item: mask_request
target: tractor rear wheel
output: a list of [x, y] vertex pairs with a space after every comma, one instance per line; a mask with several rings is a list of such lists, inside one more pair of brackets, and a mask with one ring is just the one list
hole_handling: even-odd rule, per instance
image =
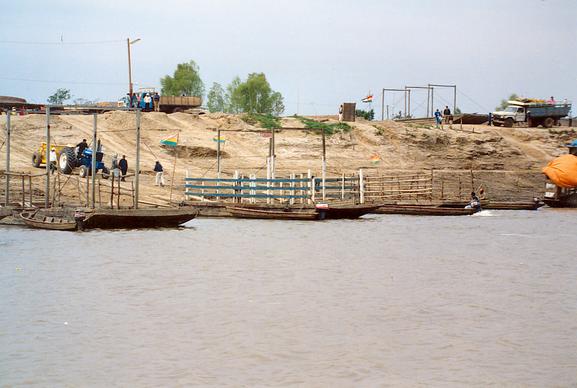
[[32, 163], [34, 167], [39, 168], [41, 164], [42, 159], [41, 155], [37, 152], [34, 152], [33, 156], [32, 157]]
[[554, 123], [554, 119], [552, 117], [548, 117], [543, 120], [543, 127], [548, 128], [552, 128], [552, 127]]
[[110, 176], [110, 172], [108, 168], [107, 167], [103, 167], [102, 170], [101, 175], [102, 173], [102, 178], [104, 179], [108, 179]]
[[504, 123], [504, 126], [507, 127], [513, 127], [514, 123], [513, 119], [511, 118], [507, 118]]
[[70, 147], [66, 147], [62, 149], [59, 159], [58, 166], [61, 172], [68, 175], [72, 173], [73, 169], [77, 166], [77, 159], [76, 154], [74, 148]]

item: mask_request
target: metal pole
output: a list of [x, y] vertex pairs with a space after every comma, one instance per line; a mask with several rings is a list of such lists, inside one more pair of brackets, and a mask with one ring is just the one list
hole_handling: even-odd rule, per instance
[[453, 111], [453, 115], [457, 114], [456, 113], [456, 84], [454, 87], [454, 98]]
[[221, 174], [221, 165], [220, 150], [220, 146], [221, 132], [219, 128], [217, 131], [217, 178], [221, 179], [220, 178]]
[[407, 115], [407, 92], [405, 88], [404, 93], [404, 116], [406, 119]]
[[407, 93], [409, 96], [409, 117], [411, 117], [411, 89], [407, 89]]
[[140, 135], [141, 137], [140, 129], [140, 125], [141, 113], [140, 109], [136, 111], [136, 156], [135, 187], [135, 209], [137, 209], [139, 205], [139, 185], [140, 163]]
[[130, 40], [131, 39], [127, 38], [128, 59], [128, 66], [129, 86], [129, 98], [132, 98], [133, 89], [131, 77], [131, 55], [130, 44]]
[[326, 173], [326, 147], [325, 134], [325, 130], [323, 126], [322, 135], [322, 150], [323, 154], [322, 155], [322, 198], [324, 202], [326, 195], [325, 197]]
[[386, 90], [382, 89], [382, 116], [381, 121], [384, 121], [385, 113], [385, 109], [384, 105], [385, 107], [384, 98], [385, 91]]
[[428, 86], [430, 87], [431, 95], [431, 117], [434, 116], [434, 88], [429, 84]]
[[5, 197], [5, 206], [9, 206], [10, 188], [10, 154], [11, 148], [10, 144], [11, 132], [11, 113], [8, 109], [6, 112], [7, 116], [6, 121], [6, 170], [5, 178], [6, 176]]
[[427, 118], [431, 116], [429, 115], [430, 111], [430, 87], [428, 87], [427, 90], [427, 105], [426, 116]]
[[93, 152], [92, 153], [91, 167], [92, 179], [92, 194], [91, 192], [92, 198], [91, 206], [94, 210], [95, 206], [96, 184], [96, 156], [98, 151], [97, 144], [97, 115], [96, 112], [93, 116], [93, 131], [92, 148]]
[[45, 208], [49, 208], [50, 184], [50, 106], [46, 106], [46, 175], [45, 198]]

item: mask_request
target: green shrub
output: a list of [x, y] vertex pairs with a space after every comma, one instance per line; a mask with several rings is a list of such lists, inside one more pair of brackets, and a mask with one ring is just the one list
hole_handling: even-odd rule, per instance
[[270, 114], [262, 114], [252, 113], [250, 114], [244, 114], [241, 118], [243, 121], [251, 125], [259, 125], [263, 128], [269, 129], [280, 128], [281, 126], [281, 122], [279, 117], [276, 117]]
[[346, 123], [325, 123], [321, 122], [311, 119], [300, 116], [293, 116], [301, 121], [305, 126], [306, 128], [311, 129], [318, 132], [322, 132], [324, 130], [326, 135], [331, 135], [339, 131], [347, 132], [351, 130], [351, 127]]

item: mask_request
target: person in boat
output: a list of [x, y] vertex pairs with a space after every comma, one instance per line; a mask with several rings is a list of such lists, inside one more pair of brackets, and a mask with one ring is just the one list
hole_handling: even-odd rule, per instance
[[57, 156], [56, 151], [54, 147], [52, 147], [50, 152], [50, 156], [49, 167], [52, 175], [57, 169]]
[[86, 139], [83, 139], [82, 142], [78, 143], [76, 147], [77, 147], [77, 155], [79, 159], [86, 148], [88, 148], [88, 144]]
[[158, 186], [164, 186], [163, 169], [163, 168], [159, 161], [158, 162], [157, 160], [154, 168], [154, 172], [156, 172], [155, 185]]
[[128, 168], [128, 164], [125, 155], [124, 154], [118, 163], [122, 176], [121, 180], [124, 181], [125, 181], [125, 177], [127, 173]]
[[474, 191], [471, 194], [471, 199], [469, 203], [465, 208], [466, 209], [474, 209], [478, 211], [481, 210], [481, 202], [479, 198]]

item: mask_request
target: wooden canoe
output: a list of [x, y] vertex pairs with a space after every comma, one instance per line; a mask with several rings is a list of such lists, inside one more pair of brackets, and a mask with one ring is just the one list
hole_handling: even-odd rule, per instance
[[187, 208], [142, 208], [138, 209], [96, 209], [92, 212], [86, 211], [86, 218], [83, 223], [83, 229], [126, 229], [149, 228], [172, 227], [177, 227], [195, 218], [199, 212], [195, 209]]
[[317, 212], [321, 213], [321, 219], [356, 219], [366, 214], [373, 213], [380, 208], [380, 205], [332, 205], [330, 204], [325, 207], [319, 204], [317, 207]]
[[25, 211], [20, 213], [20, 217], [24, 223], [26, 225], [33, 228], [41, 229], [54, 230], [69, 231], [73, 231], [77, 229], [77, 225], [75, 221], [72, 221], [63, 217], [49, 216], [39, 215], [37, 211]]
[[[482, 209], [491, 210], [536, 210], [544, 205], [544, 203], [540, 201], [481, 201], [481, 205]], [[465, 207], [469, 202], [445, 202], [440, 205], [440, 207], [453, 208]]]
[[263, 219], [290, 220], [315, 220], [319, 219], [320, 214], [313, 210], [301, 211], [290, 209], [267, 210], [251, 208], [226, 206], [226, 209], [233, 217], [238, 218]]
[[461, 216], [474, 214], [478, 210], [474, 209], [457, 208], [430, 206], [408, 205], [384, 205], [373, 211], [378, 214], [394, 214], [415, 215], [438, 216]]

